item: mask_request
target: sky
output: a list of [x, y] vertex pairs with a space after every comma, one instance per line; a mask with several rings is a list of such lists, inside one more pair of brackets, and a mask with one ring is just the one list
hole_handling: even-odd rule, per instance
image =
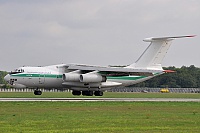
[[144, 38], [151, 37], [173, 36], [184, 35], [197, 35], [195, 38], [175, 39], [163, 61], [163, 66], [173, 66], [177, 67], [194, 65], [200, 67], [200, 0], [55, 0], [0, 0], [0, 70], [10, 71], [21, 66], [42, 66], [58, 64], [78, 63], [83, 64], [100, 65], [104, 66], [111, 65], [126, 65], [134, 63], [146, 48], [150, 44], [142, 41]]

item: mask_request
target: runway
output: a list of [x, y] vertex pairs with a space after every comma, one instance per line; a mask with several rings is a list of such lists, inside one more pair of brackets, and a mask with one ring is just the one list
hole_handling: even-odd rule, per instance
[[73, 102], [77, 101], [75, 102], [83, 101], [90, 102], [103, 101], [107, 102], [112, 101], [117, 101], [134, 102], [200, 102], [200, 99], [183, 98], [0, 98], [0, 101], [11, 101], [13, 102], [22, 101], [26, 102], [31, 101], [50, 101], [54, 102], [58, 101]]

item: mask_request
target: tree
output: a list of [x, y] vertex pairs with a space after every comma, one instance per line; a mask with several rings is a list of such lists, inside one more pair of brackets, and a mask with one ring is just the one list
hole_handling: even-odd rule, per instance
[[4, 78], [7, 73], [8, 72], [2, 71], [0, 71], [0, 84], [5, 84], [6, 82], [5, 83]]
[[167, 67], [163, 69], [168, 70], [172, 70], [177, 72], [173, 73], [167, 73], [151, 79], [142, 83], [140, 83], [132, 86], [137, 86], [137, 87], [141, 86], [141, 84], [146, 87], [153, 87], [151, 88], [158, 87], [163, 87], [167, 86], [171, 88], [200, 88], [200, 68], [198, 68], [193, 65], [192, 65], [188, 67], [184, 66], [180, 67], [182, 68], [177, 68], [173, 66]]

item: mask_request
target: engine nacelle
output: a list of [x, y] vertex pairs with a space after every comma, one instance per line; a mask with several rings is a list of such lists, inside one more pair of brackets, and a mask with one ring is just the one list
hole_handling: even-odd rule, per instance
[[74, 73], [64, 73], [63, 76], [63, 81], [70, 82], [80, 82], [80, 74]]
[[102, 76], [98, 74], [83, 74], [81, 75], [80, 76], [80, 82], [87, 83], [95, 83], [102, 82], [106, 82], [107, 78], [104, 76]]

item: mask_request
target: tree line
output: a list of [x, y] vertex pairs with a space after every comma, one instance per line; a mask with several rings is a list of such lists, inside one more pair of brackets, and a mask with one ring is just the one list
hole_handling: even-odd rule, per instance
[[182, 68], [177, 68], [173, 66], [174, 67], [168, 67], [162, 68], [166, 70], [172, 70], [176, 72], [172, 73], [169, 73], [163, 74], [159, 76], [153, 78], [144, 82], [134, 85], [132, 86], [139, 87], [144, 87], [159, 88], [163, 88], [167, 87], [172, 88], [200, 88], [200, 68], [196, 67], [193, 65], [192, 65], [188, 67], [184, 66], [180, 67]]
[[[153, 78], [144, 82], [134, 85], [131, 86], [134, 87], [142, 87], [159, 88], [163, 88], [167, 87], [172, 88], [200, 88], [200, 68], [196, 67], [193, 65], [192, 65], [188, 67], [184, 66], [180, 67], [182, 68], [177, 68], [173, 66], [171, 67], [166, 67], [163, 69], [168, 70], [172, 70], [176, 72], [172, 73], [169, 73], [163, 74], [159, 76]], [[0, 84], [6, 84], [6, 83], [3, 78], [7, 73], [8, 72], [0, 71]]]
[[6, 82], [4, 80], [4, 76], [8, 73], [4, 71], [0, 71], [0, 84], [5, 84]]

